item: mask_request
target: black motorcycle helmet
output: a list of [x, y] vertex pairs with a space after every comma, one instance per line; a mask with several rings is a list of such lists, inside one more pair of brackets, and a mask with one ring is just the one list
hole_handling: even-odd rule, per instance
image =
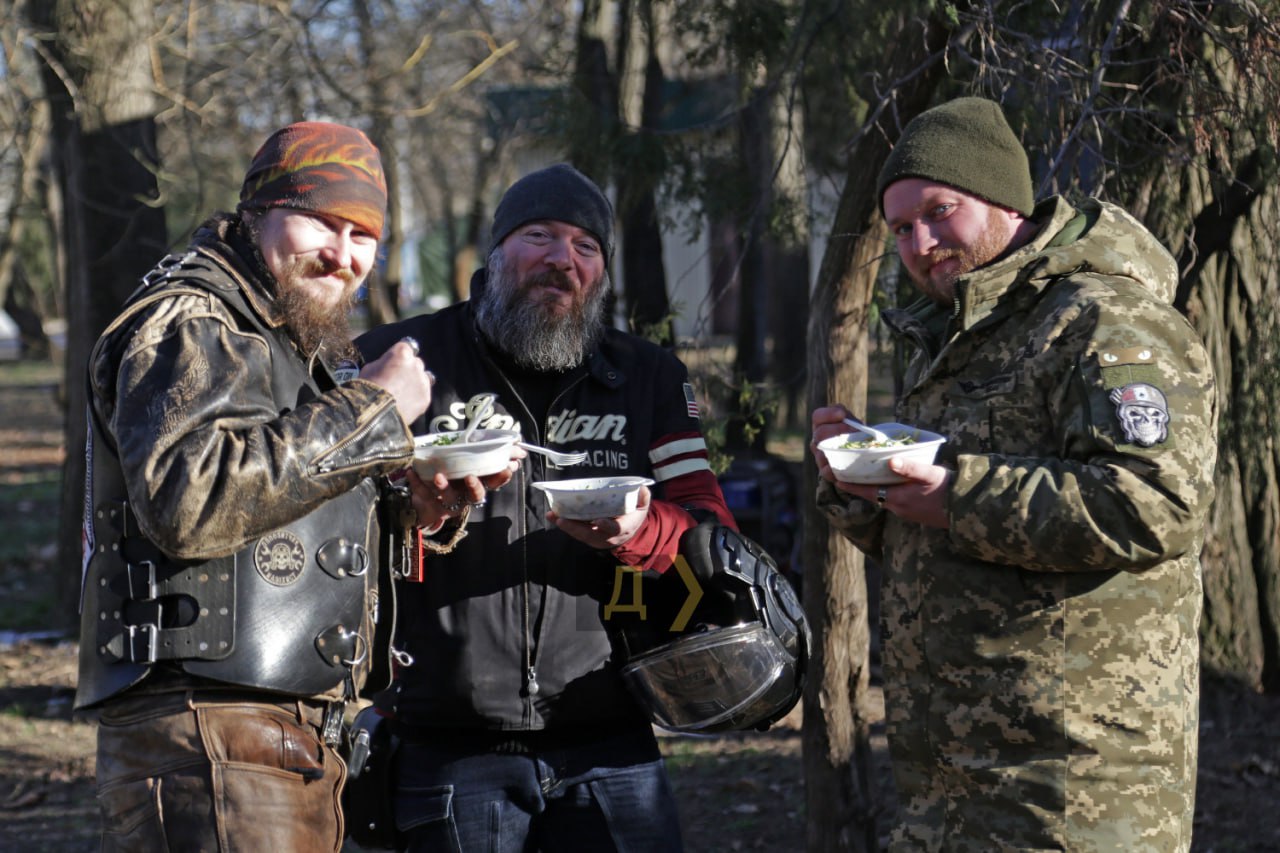
[[[627, 630], [624, 639], [628, 658], [621, 671], [625, 681], [658, 726], [677, 732], [708, 733], [752, 729], [764, 730], [792, 710], [802, 695], [812, 637], [795, 591], [771, 558], [757, 543], [719, 522], [706, 521], [687, 531], [680, 541], [680, 552], [703, 594], [686, 629], [674, 635], [655, 629], [651, 620], [648, 631]], [[689, 590], [673, 567], [657, 581], [658, 601], [683, 602], [689, 598]]]

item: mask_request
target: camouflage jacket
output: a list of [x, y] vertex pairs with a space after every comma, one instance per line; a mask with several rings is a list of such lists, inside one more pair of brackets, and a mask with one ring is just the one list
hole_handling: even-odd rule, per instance
[[895, 419], [948, 436], [938, 462], [953, 469], [946, 531], [912, 524], [822, 483], [817, 500], [836, 527], [883, 566], [882, 635], [890, 741], [905, 820], [895, 834], [897, 849], [1177, 850], [1189, 847], [1195, 781], [1201, 588], [1199, 553], [1213, 488], [1217, 425], [1216, 396], [1208, 357], [1189, 323], [1170, 304], [1178, 281], [1174, 260], [1135, 219], [1112, 205], [1089, 199], [1077, 208], [1056, 197], [1039, 204], [1034, 217], [1043, 226], [1028, 245], [959, 281], [953, 312], [934, 307], [887, 314], [884, 321], [915, 348]]

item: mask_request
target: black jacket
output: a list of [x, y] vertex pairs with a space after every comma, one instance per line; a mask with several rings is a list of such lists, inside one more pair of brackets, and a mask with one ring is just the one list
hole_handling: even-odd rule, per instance
[[[634, 619], [632, 576], [620, 568], [624, 564], [662, 571], [669, 566], [681, 534], [695, 523], [684, 507], [707, 510], [733, 524], [709, 465], [686, 368], [673, 354], [640, 338], [610, 329], [583, 366], [560, 377], [545, 421], [532, 412], [475, 327], [470, 302], [373, 330], [356, 341], [366, 359], [375, 358], [407, 334], [419, 339], [426, 365], [437, 377], [429, 413], [412, 427], [415, 434], [462, 428], [466, 403], [480, 393], [497, 393], [494, 414], [483, 426], [519, 429], [527, 441], [559, 449], [589, 451], [588, 463], [563, 470], [550, 466], [542, 456], [530, 454], [510, 484], [488, 495], [485, 507], [472, 512], [466, 536], [450, 555], [428, 555], [423, 582], [401, 585], [399, 645], [415, 662], [399, 672], [398, 718], [409, 725], [498, 730], [575, 730], [586, 726], [616, 728], [622, 721], [647, 726], [647, 720], [623, 686], [605, 625], [605, 608], [613, 602]], [[649, 516], [631, 542], [612, 553], [590, 549], [546, 522], [547, 502], [533, 481], [625, 474], [642, 475], [657, 480]], [[529, 667], [536, 669], [537, 694], [525, 690]]]

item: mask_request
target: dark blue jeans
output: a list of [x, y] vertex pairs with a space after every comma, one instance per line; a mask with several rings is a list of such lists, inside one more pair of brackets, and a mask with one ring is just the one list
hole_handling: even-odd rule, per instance
[[646, 728], [602, 739], [587, 739], [571, 745], [541, 741], [536, 738], [499, 745], [490, 738], [478, 739], [457, 732], [441, 731], [437, 737], [403, 742], [399, 751], [395, 800], [396, 822], [410, 853], [604, 853], [679, 853], [683, 850], [676, 807], [663, 762], [651, 731]]

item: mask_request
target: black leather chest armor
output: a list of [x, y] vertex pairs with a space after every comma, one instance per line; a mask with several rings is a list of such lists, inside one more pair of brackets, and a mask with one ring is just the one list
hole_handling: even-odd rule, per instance
[[[128, 506], [122, 473], [110, 440], [96, 417], [90, 416], [90, 500], [92, 548], [84, 579], [77, 707], [92, 706], [136, 684], [157, 670], [298, 696], [342, 695], [359, 687], [368, 673], [378, 594], [379, 524], [376, 509], [379, 488], [370, 478], [290, 524], [267, 533], [229, 557], [187, 562], [166, 557], [141, 534]], [[279, 330], [267, 329], [249, 308], [226, 273], [204, 257], [188, 255], [161, 263], [166, 275], [142, 292], [133, 304], [136, 313], [174, 286], [214, 293], [266, 340], [271, 350], [272, 386], [281, 412], [321, 394], [321, 388]]]

